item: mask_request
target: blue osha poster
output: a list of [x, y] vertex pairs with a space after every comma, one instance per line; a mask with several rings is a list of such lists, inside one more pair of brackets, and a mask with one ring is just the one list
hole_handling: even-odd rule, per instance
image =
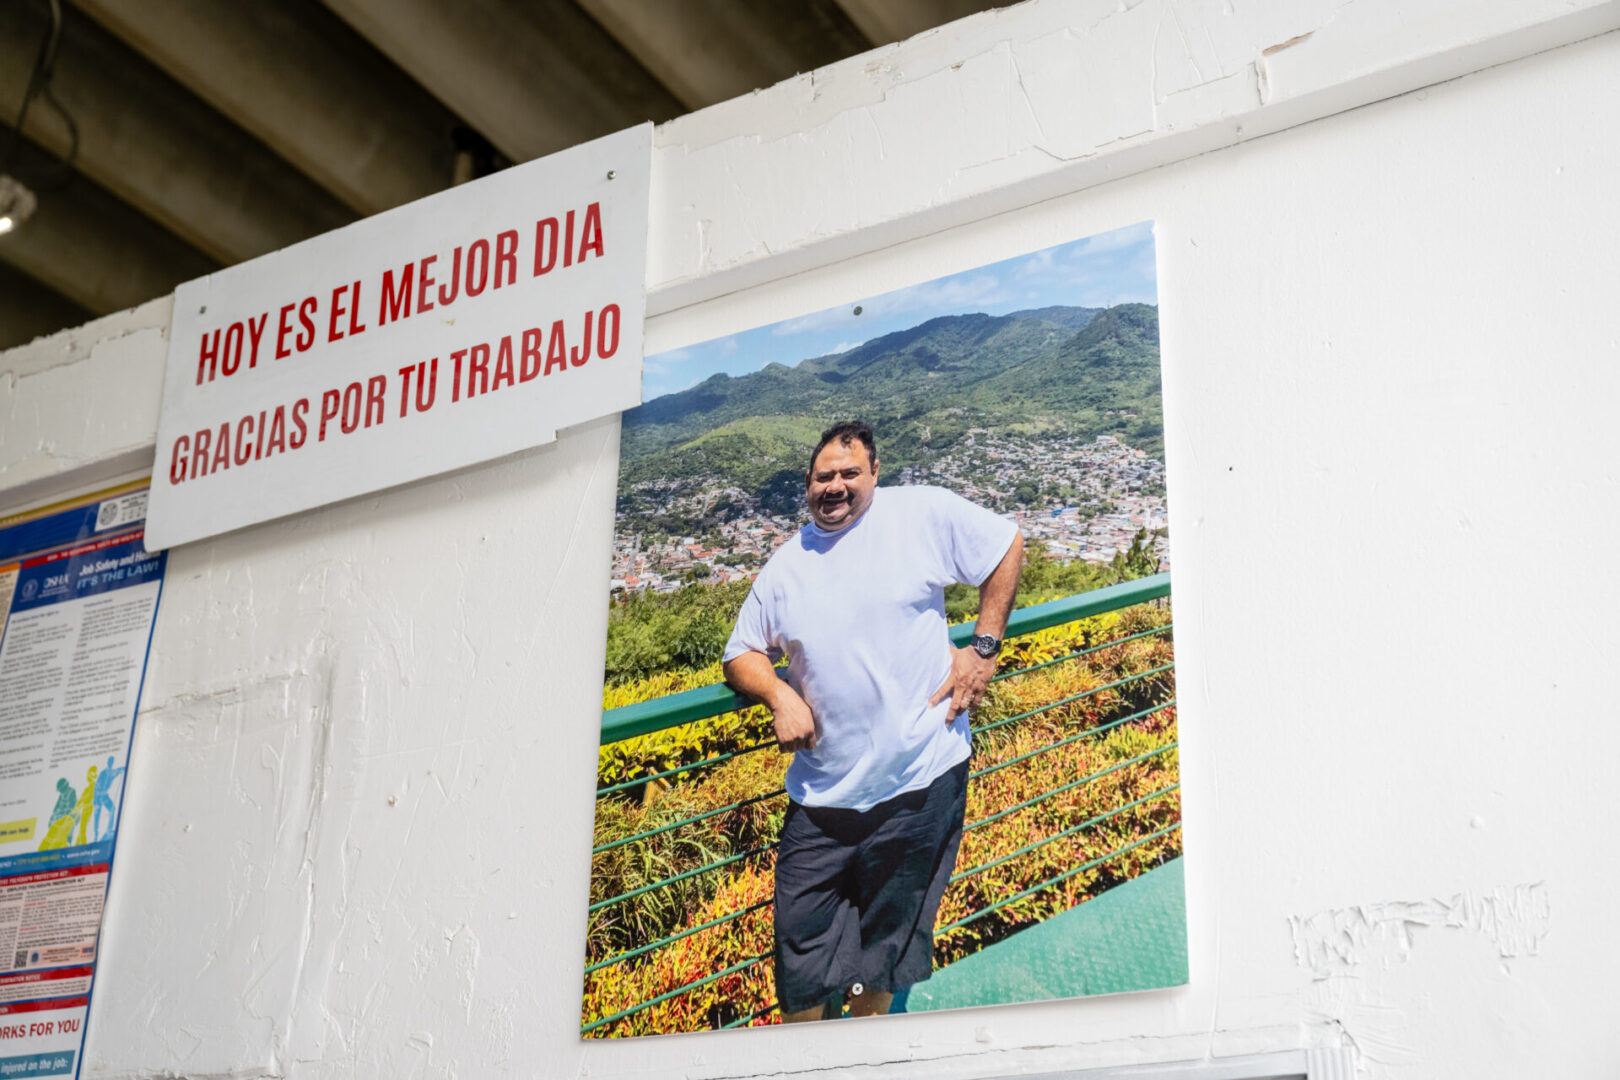
[[103, 909], [116, 842], [133, 729], [165, 567], [166, 554], [146, 552], [143, 542], [147, 487], [144, 482], [0, 520], [0, 832], [0, 1077], [78, 1076], [97, 957]]

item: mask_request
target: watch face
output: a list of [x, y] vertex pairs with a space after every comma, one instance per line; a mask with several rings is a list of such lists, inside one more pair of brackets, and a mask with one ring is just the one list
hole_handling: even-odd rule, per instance
[[999, 651], [999, 641], [988, 635], [977, 635], [971, 639], [971, 645], [980, 656], [987, 659], [995, 656]]

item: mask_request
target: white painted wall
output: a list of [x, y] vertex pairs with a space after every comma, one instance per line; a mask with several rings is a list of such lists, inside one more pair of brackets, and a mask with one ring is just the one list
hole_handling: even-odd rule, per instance
[[[1620, 749], [1609, 658], [1620, 646], [1605, 539], [1620, 526], [1620, 317], [1611, 295], [1620, 276], [1620, 35], [1617, 3], [1539, 0], [1250, 4], [1033, 2], [940, 30], [665, 126], [655, 161], [649, 349], [672, 347], [1147, 218], [1158, 220], [1168, 459], [1176, 583], [1192, 983], [1179, 991], [803, 1028], [584, 1044], [575, 1035], [617, 422], [566, 432], [554, 447], [173, 552], [135, 747], [87, 1052], [93, 1077], [745, 1076], [966, 1077], [1348, 1045], [1365, 1077], [1607, 1076], [1620, 1070], [1610, 975], [1620, 963], [1607, 780]], [[0, 356], [0, 510], [117, 473], [151, 452], [167, 306], [157, 302]]]

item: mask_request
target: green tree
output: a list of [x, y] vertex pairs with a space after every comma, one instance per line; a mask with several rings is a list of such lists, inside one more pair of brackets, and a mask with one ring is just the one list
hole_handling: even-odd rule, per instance
[[700, 668], [719, 660], [749, 586], [747, 581], [719, 584], [688, 584], [669, 593], [639, 593], [610, 602], [605, 669], [606, 680], [613, 685], [671, 670]]
[[1164, 533], [1158, 530], [1152, 533], [1142, 527], [1136, 532], [1126, 552], [1116, 552], [1109, 568], [1118, 581], [1135, 580], [1159, 572], [1160, 563], [1153, 551], [1154, 541]]
[[[1020, 572], [1016, 606], [1023, 607], [1067, 596], [1091, 591], [1158, 572], [1159, 563], [1151, 550], [1157, 535], [1140, 529], [1127, 551], [1117, 553], [1109, 564], [1096, 564], [1078, 560], [1062, 561], [1052, 556], [1041, 543], [1030, 543], [1025, 550], [1025, 560]], [[978, 589], [965, 585], [951, 585], [945, 590], [946, 612], [949, 621], [958, 622], [977, 612], [978, 604]]]

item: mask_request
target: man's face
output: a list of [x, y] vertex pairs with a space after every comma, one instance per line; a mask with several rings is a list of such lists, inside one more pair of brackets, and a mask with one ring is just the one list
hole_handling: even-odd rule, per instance
[[835, 440], [820, 451], [807, 478], [807, 502], [815, 523], [824, 530], [837, 531], [847, 526], [859, 517], [870, 505], [877, 480], [877, 465], [870, 461], [865, 445], [857, 439], [847, 445]]

